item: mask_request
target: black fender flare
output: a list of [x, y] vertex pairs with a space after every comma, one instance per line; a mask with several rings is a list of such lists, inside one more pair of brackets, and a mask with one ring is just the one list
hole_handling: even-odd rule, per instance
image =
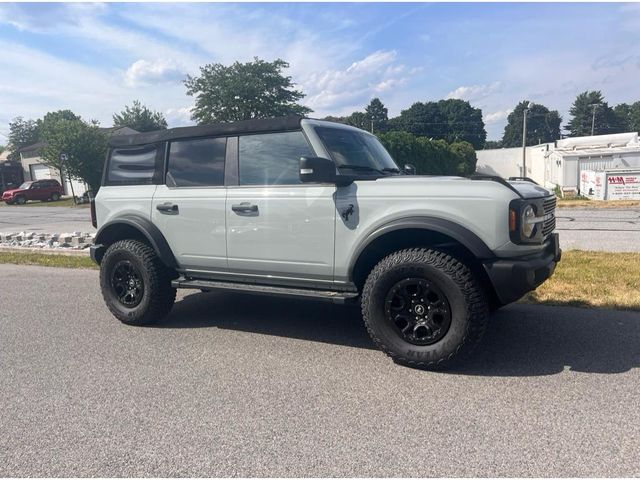
[[111, 243], [111, 236], [115, 235], [119, 226], [125, 225], [133, 228], [140, 232], [147, 240], [163, 263], [168, 267], [174, 269], [179, 268], [174, 255], [168, 243], [160, 230], [149, 220], [141, 216], [133, 214], [128, 214], [119, 217], [107, 223], [100, 228], [97, 233], [94, 242], [96, 246], [103, 245], [106, 243]]
[[490, 259], [496, 257], [491, 250], [477, 235], [459, 224], [449, 220], [433, 217], [418, 217], [416, 216], [397, 219], [378, 227], [363, 240], [358, 244], [350, 261], [349, 272], [350, 281], [353, 281], [354, 270], [361, 256], [369, 246], [378, 238], [393, 231], [407, 229], [417, 229], [428, 230], [446, 235], [459, 243], [469, 250], [478, 260]]

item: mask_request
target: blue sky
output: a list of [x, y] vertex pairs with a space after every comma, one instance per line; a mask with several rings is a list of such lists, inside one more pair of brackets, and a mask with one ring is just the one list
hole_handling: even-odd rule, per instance
[[104, 127], [111, 125], [111, 115], [135, 99], [165, 113], [171, 127], [188, 124], [193, 98], [186, 95], [181, 80], [188, 74], [196, 74], [200, 65], [213, 62], [247, 61], [256, 56], [269, 60], [280, 57], [292, 64], [288, 73], [307, 96], [303, 102], [314, 110], [313, 116], [343, 115], [364, 107], [372, 97], [379, 97], [394, 116], [415, 102], [459, 97], [482, 109], [490, 139], [500, 139], [510, 108], [525, 98], [559, 110], [565, 121], [576, 94], [587, 89], [602, 90], [610, 104], [640, 100], [640, 4], [487, 4], [366, 3], [210, 4], [22, 4], [0, 4], [0, 143], [4, 142], [9, 120], [14, 117], [38, 118], [50, 110], [69, 108], [88, 119], [98, 119]]

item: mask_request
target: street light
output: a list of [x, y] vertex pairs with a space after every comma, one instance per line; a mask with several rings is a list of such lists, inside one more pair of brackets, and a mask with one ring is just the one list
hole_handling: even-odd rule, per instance
[[527, 115], [529, 111], [533, 106], [533, 102], [528, 102], [528, 103], [523, 112], [523, 133], [522, 140], [523, 156], [522, 177], [527, 177], [526, 166], [526, 141], [527, 119]]
[[591, 130], [591, 136], [594, 136], [595, 118], [597, 107], [601, 105], [600, 103], [592, 103], [594, 104], [590, 104], [589, 107], [593, 107], [592, 123]]

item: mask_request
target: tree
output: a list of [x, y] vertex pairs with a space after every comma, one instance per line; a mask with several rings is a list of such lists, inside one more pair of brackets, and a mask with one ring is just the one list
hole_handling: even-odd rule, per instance
[[[542, 143], [554, 142], [560, 138], [560, 127], [562, 120], [557, 110], [549, 110], [546, 106], [539, 104], [533, 104], [527, 114], [527, 126], [526, 145], [536, 145]], [[506, 148], [513, 147], [517, 147], [522, 145], [522, 132], [524, 111], [530, 103], [528, 100], [522, 100], [508, 116], [502, 140], [502, 147]]]
[[485, 141], [484, 149], [495, 149], [504, 148], [502, 141], [500, 140], [498, 141], [489, 140]]
[[[42, 140], [45, 144], [42, 149], [41, 157], [44, 163], [61, 171], [63, 175], [82, 180], [89, 185], [93, 192], [97, 192], [100, 186], [103, 167], [107, 149], [107, 137], [98, 127], [96, 122], [87, 123], [75, 114], [69, 115], [63, 111], [46, 114], [42, 122]], [[62, 153], [66, 156], [65, 161], [61, 160]]]
[[408, 163], [415, 165], [417, 174], [432, 175], [467, 175], [474, 172], [477, 160], [473, 146], [467, 142], [456, 142], [450, 145], [443, 140], [434, 140], [424, 137], [420, 137], [403, 131], [393, 131], [377, 135], [384, 146], [399, 165]]
[[138, 100], [134, 100], [132, 106], [125, 106], [124, 110], [119, 113], [113, 115], [113, 120], [114, 126], [124, 127], [128, 127], [141, 132], [145, 132], [157, 130], [162, 130], [167, 128], [167, 122], [163, 114], [158, 111], [153, 111], [141, 104]]
[[474, 148], [482, 148], [486, 139], [486, 132], [481, 110], [473, 107], [466, 101], [455, 99], [449, 99], [436, 102], [414, 103], [409, 109], [401, 111], [400, 116], [389, 121], [389, 129], [409, 132], [415, 135], [444, 140], [449, 143], [464, 141], [471, 143]]
[[630, 105], [625, 103], [617, 105], [613, 108], [619, 126], [623, 131], [640, 132], [640, 100]]
[[353, 126], [365, 130], [370, 131], [370, 121], [366, 113], [362, 112], [353, 112], [352, 114], [345, 118], [345, 124]]
[[622, 131], [626, 130], [613, 110], [604, 99], [603, 94], [599, 91], [586, 91], [579, 94], [576, 98], [570, 110], [571, 118], [566, 128], [569, 132], [570, 136], [587, 136], [591, 135], [591, 131], [594, 107], [595, 109], [594, 135], [599, 135], [624, 132]]
[[20, 157], [18, 151], [22, 148], [38, 142], [39, 136], [39, 130], [38, 123], [33, 120], [24, 120], [21, 116], [13, 119], [9, 124], [8, 148], [10, 152], [8, 156], [8, 160], [13, 161], [19, 161]]
[[365, 109], [365, 112], [370, 124], [370, 128], [377, 132], [382, 132], [386, 130], [388, 119], [388, 110], [380, 100], [379, 98], [373, 98]]
[[196, 97], [192, 118], [200, 124], [215, 122], [230, 122], [258, 118], [265, 118], [292, 115], [305, 115], [313, 110], [296, 103], [306, 96], [300, 91], [291, 89], [294, 85], [290, 77], [282, 74], [283, 70], [289, 67], [288, 63], [280, 59], [271, 62], [267, 62], [254, 57], [254, 61], [245, 63], [236, 62], [229, 67], [218, 63], [206, 65], [200, 68], [200, 76], [188, 76], [184, 83], [187, 88], [187, 94]]

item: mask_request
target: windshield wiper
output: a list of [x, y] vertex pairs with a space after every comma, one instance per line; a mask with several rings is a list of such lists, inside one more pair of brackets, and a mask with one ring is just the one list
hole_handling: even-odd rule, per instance
[[346, 169], [359, 170], [370, 171], [382, 174], [384, 174], [384, 171], [370, 166], [360, 165], [352, 165], [346, 164], [348, 165], [339, 165], [338, 168], [341, 169]]

